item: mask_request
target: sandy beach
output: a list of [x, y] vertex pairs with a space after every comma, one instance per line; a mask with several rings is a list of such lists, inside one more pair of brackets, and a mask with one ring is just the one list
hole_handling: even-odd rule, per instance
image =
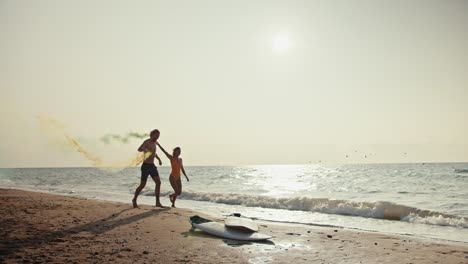
[[245, 243], [213, 237], [198, 230], [192, 230], [187, 218], [195, 214], [204, 214], [184, 209], [156, 208], [144, 205], [137, 209], [133, 209], [130, 204], [126, 204], [92, 200], [78, 197], [49, 194], [7, 189], [0, 189], [1, 214], [0, 263], [101, 263], [105, 262], [128, 263], [291, 263], [468, 263], [468, 245], [456, 244], [416, 238], [350, 230], [330, 227], [260, 223], [260, 231], [273, 236], [270, 241], [262, 243]]

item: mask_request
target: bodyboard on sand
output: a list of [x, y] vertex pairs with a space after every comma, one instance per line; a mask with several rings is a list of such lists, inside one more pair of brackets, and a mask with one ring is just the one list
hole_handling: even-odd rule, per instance
[[227, 227], [252, 232], [257, 232], [258, 230], [258, 225], [252, 220], [248, 218], [238, 217], [234, 216], [230, 216], [225, 219], [225, 224]]
[[255, 232], [247, 232], [227, 227], [223, 224], [211, 221], [198, 216], [192, 216], [189, 220], [193, 227], [201, 230], [209, 234], [220, 237], [237, 240], [248, 241], [259, 241], [269, 239], [271, 238], [271, 236]]

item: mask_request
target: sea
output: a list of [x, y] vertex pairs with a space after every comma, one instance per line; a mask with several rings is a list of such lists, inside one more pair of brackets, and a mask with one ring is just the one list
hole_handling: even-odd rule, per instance
[[[224, 166], [198, 166], [186, 167], [190, 182], [182, 178], [183, 191], [176, 203], [177, 207], [190, 209], [216, 217], [220, 217], [235, 213], [261, 221], [268, 221], [295, 224], [333, 227], [401, 235], [468, 244], [468, 163], [415, 163], [413, 164], [369, 164], [335, 165], [316, 164], [296, 165]], [[128, 203], [130, 207], [133, 194], [140, 181], [140, 167], [134, 167], [122, 169], [81, 168], [18, 168], [0, 169], [0, 188], [10, 188], [77, 196], [93, 199]], [[161, 193], [161, 202], [165, 205], [170, 206], [168, 196], [172, 191], [168, 178], [170, 167], [159, 167], [162, 182]], [[150, 178], [138, 201], [140, 204], [155, 205], [154, 183]]]

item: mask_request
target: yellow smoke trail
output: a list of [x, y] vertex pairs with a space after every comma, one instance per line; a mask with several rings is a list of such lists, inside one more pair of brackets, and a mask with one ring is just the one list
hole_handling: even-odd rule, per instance
[[75, 150], [81, 154], [87, 159], [92, 162], [92, 166], [103, 168], [115, 168], [119, 167], [121, 169], [132, 166], [136, 166], [140, 164], [153, 153], [149, 152], [137, 154], [135, 158], [134, 158], [129, 161], [118, 163], [109, 163], [105, 162], [100, 158], [94, 154], [87, 150], [80, 144], [78, 140], [68, 133], [64, 124], [57, 120], [52, 118], [41, 115], [38, 115], [37, 118], [39, 119], [41, 127], [47, 131], [51, 131], [58, 132], [63, 135], [67, 142], [70, 147]]
[[89, 160], [92, 161], [94, 167], [95, 166], [100, 167], [104, 165], [104, 162], [100, 158], [95, 156], [85, 149], [81, 145], [78, 141], [67, 134], [64, 133], [64, 135], [70, 145], [76, 150]]
[[137, 156], [129, 162], [128, 163], [125, 167], [136, 166], [140, 164], [150, 156], [151, 156], [152, 152], [146, 152], [142, 154], [137, 154]]

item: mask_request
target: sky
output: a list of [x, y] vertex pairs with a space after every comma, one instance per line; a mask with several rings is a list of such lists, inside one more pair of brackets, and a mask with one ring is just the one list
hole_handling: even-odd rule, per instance
[[440, 162], [468, 162], [468, 1], [364, 1], [226, 1], [212, 0], [190, 1], [0, 1], [0, 138], [0, 167], [90, 166], [91, 162], [67, 145], [60, 131], [43, 131], [37, 115], [58, 119], [86, 149], [108, 162], [125, 160], [134, 156], [141, 140], [132, 140], [126, 144], [105, 144], [98, 139], [107, 134], [144, 133], [156, 128], [161, 131], [160, 143], [168, 149], [180, 145], [185, 165], [243, 165], [266, 164]]

